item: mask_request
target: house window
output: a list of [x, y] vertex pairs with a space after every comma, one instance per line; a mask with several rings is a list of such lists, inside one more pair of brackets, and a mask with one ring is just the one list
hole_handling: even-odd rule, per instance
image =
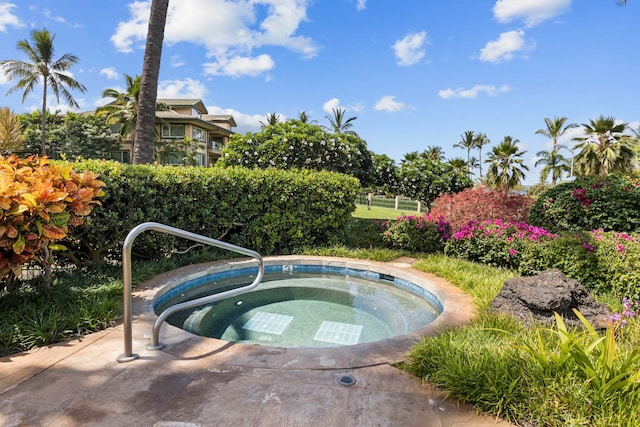
[[201, 118], [201, 112], [198, 110], [194, 108], [191, 108], [191, 115], [197, 117], [197, 118]]
[[162, 124], [162, 138], [184, 138], [185, 134], [185, 126], [182, 124]]
[[121, 163], [125, 163], [130, 164], [131, 162], [130, 151], [113, 151], [115, 152], [111, 152], [111, 159], [117, 161]]
[[206, 134], [204, 130], [200, 128], [194, 126], [193, 129], [192, 134], [192, 138], [197, 141], [204, 142], [206, 142]]
[[162, 164], [175, 166], [183, 164], [184, 154], [185, 153], [174, 152], [170, 153], [163, 154], [162, 159]]
[[196, 156], [196, 165], [199, 166], [204, 166], [205, 164], [205, 155], [200, 153], [197, 153]]

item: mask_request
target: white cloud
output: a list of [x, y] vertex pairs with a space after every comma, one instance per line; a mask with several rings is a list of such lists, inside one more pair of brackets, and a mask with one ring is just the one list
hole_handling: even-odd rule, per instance
[[503, 85], [499, 87], [492, 85], [477, 85], [469, 89], [459, 88], [453, 89], [449, 88], [438, 92], [439, 96], [444, 99], [459, 98], [465, 98], [469, 99], [476, 98], [480, 93], [484, 93], [490, 96], [494, 96], [502, 92], [506, 92], [510, 90], [509, 85]]
[[22, 28], [26, 26], [16, 15], [12, 14], [11, 10], [17, 6], [11, 3], [0, 3], [0, 32], [7, 32], [7, 28], [10, 26], [18, 28]]
[[427, 54], [423, 48], [426, 42], [426, 32], [423, 31], [418, 33], [409, 33], [403, 38], [395, 42], [392, 48], [394, 50], [398, 65], [407, 66], [416, 64]]
[[377, 101], [374, 107], [375, 110], [381, 111], [394, 112], [403, 110], [406, 107], [404, 103], [395, 100], [395, 96], [387, 96], [383, 96], [379, 101]]
[[238, 133], [255, 132], [261, 128], [260, 120], [264, 122], [266, 116], [259, 114], [253, 114], [253, 115], [242, 113], [236, 110], [228, 108], [224, 108], [216, 106], [207, 106], [208, 114], [219, 115], [232, 115], [238, 126], [233, 130]]
[[515, 52], [533, 49], [533, 43], [527, 45], [524, 39], [524, 30], [515, 31], [502, 32], [497, 40], [488, 42], [480, 51], [480, 55], [479, 59], [483, 61], [495, 63], [506, 61], [513, 59]]
[[225, 75], [235, 77], [246, 75], [251, 76], [257, 76], [272, 69], [275, 65], [273, 60], [268, 54], [263, 54], [256, 57], [245, 57], [237, 56], [229, 58], [219, 58], [217, 62], [204, 63], [204, 68], [205, 74], [212, 75]]
[[[214, 74], [219, 73], [230, 67], [231, 75], [239, 75], [243, 68], [249, 68], [249, 76], [260, 74], [259, 70], [266, 70], [273, 67], [273, 61], [266, 55], [252, 55], [253, 50], [266, 46], [278, 46], [298, 53], [307, 59], [316, 56], [319, 48], [310, 38], [297, 34], [299, 25], [307, 19], [306, 12], [308, 0], [272, 0], [246, 1], [210, 0], [185, 0], [169, 4], [164, 40], [168, 45], [183, 42], [201, 45], [207, 50], [207, 56], [215, 60], [207, 64], [211, 73], [212, 63]], [[130, 19], [119, 23], [111, 41], [118, 50], [125, 52], [144, 47], [148, 23], [150, 0], [132, 2], [129, 6]]]
[[523, 20], [528, 28], [539, 24], [544, 21], [561, 14], [569, 10], [572, 2], [571, 0], [498, 0], [493, 8], [495, 18], [500, 22], [506, 23], [515, 20]]
[[159, 82], [158, 89], [158, 98], [187, 98], [202, 99], [207, 92], [205, 85], [201, 82], [197, 80], [187, 78], [183, 80], [167, 80]]
[[118, 74], [114, 67], [108, 67], [101, 70], [100, 70], [99, 74], [105, 76], [109, 79], [113, 80], [117, 80], [119, 77], [119, 72]]
[[367, 0], [357, 0], [357, 10], [360, 11], [365, 10], [366, 8], [366, 4]]
[[0, 85], [6, 84], [10, 82], [9, 81], [5, 72], [1, 67], [0, 70]]
[[332, 98], [324, 103], [323, 106], [323, 110], [328, 113], [332, 113], [334, 109], [341, 108], [340, 105], [340, 100], [337, 98]]

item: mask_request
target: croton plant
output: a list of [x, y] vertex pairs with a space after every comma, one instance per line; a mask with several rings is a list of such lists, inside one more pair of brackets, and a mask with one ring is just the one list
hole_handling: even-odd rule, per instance
[[71, 166], [42, 157], [33, 156], [23, 159], [11, 154], [11, 156], [0, 156], [0, 281], [4, 281], [5, 285], [18, 275], [22, 266], [27, 263], [36, 262], [45, 270], [45, 286], [50, 282], [51, 254], [53, 250], [60, 249], [56, 242], [66, 237], [72, 227], [82, 224], [85, 216], [91, 212], [93, 205], [100, 204], [98, 198], [104, 195], [104, 182], [97, 179], [97, 175], [89, 171], [79, 173], [73, 170]]

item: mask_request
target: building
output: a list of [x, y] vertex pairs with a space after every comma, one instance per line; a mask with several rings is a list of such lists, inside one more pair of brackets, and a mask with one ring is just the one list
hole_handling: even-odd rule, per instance
[[[156, 156], [158, 163], [174, 165], [187, 165], [212, 166], [221, 156], [221, 151], [228, 143], [233, 133], [232, 129], [237, 125], [232, 115], [210, 115], [201, 99], [157, 99], [157, 103], [164, 107], [156, 112]], [[121, 145], [121, 150], [113, 154], [114, 159], [124, 163], [131, 163], [133, 147], [130, 138]]]

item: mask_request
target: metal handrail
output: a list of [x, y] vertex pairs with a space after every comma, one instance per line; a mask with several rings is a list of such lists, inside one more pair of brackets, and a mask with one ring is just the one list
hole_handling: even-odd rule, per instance
[[137, 226], [130, 231], [123, 244], [123, 256], [122, 260], [123, 270], [124, 349], [124, 353], [118, 357], [118, 362], [127, 362], [137, 359], [139, 355], [132, 353], [132, 297], [131, 274], [131, 252], [134, 240], [141, 233], [148, 230], [157, 231], [227, 250], [255, 258], [258, 262], [258, 273], [252, 284], [216, 294], [177, 304], [166, 309], [160, 314], [153, 327], [151, 341], [145, 348], [152, 350], [157, 350], [163, 347], [158, 341], [160, 327], [167, 317], [176, 312], [249, 291], [256, 287], [261, 281], [264, 274], [264, 267], [261, 255], [255, 251], [179, 229], [155, 222], [147, 222]]

